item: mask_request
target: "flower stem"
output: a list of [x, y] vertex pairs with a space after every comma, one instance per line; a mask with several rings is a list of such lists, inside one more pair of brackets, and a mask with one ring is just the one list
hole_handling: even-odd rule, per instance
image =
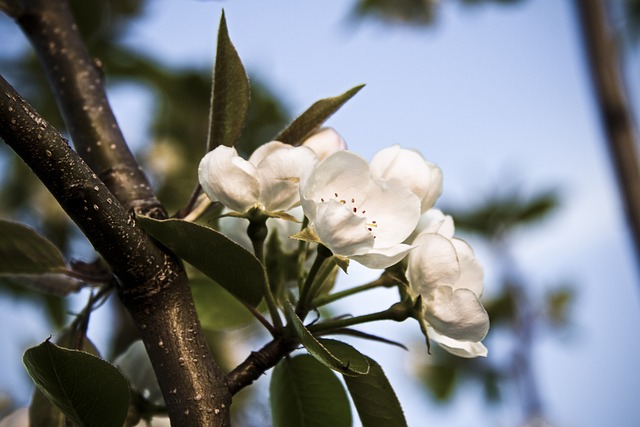
[[316, 257], [312, 266], [302, 286], [295, 312], [302, 321], [304, 319], [309, 310], [309, 301], [313, 298], [312, 289], [317, 277], [322, 279], [322, 280], [326, 279], [326, 274], [322, 274], [318, 277], [318, 274], [324, 265], [326, 260], [330, 257], [331, 252], [322, 245], [318, 245]]
[[384, 274], [377, 279], [373, 281], [368, 283], [331, 294], [321, 296], [313, 300], [313, 304], [316, 308], [325, 305], [326, 305], [343, 298], [362, 292], [379, 287], [389, 287], [389, 282]]
[[308, 327], [308, 330], [315, 335], [322, 334], [360, 324], [383, 320], [392, 320], [400, 322], [405, 320], [410, 317], [411, 306], [401, 302], [394, 304], [387, 309], [379, 312], [353, 317], [330, 320], [312, 325]]
[[[265, 266], [264, 247], [265, 241], [268, 233], [268, 229], [266, 225], [266, 217], [255, 219], [250, 219], [249, 225], [247, 229], [247, 234], [251, 240], [256, 258]], [[271, 287], [268, 279], [268, 275], [265, 274], [265, 286], [264, 291], [265, 299], [271, 318], [276, 330], [281, 330], [283, 325]]]

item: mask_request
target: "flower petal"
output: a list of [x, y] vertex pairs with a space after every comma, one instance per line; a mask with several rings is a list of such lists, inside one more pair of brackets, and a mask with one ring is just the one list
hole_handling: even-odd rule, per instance
[[284, 148], [292, 148], [292, 146], [283, 143], [279, 141], [271, 141], [261, 145], [250, 155], [249, 162], [255, 166], [258, 166], [264, 159], [275, 151]]
[[454, 286], [454, 289], [466, 288], [472, 291], [478, 298], [482, 296], [484, 285], [484, 271], [482, 266], [476, 259], [472, 249], [466, 242], [460, 239], [455, 238], [451, 240], [456, 250], [460, 266], [460, 277]]
[[205, 193], [213, 200], [217, 200], [233, 211], [244, 212], [257, 203], [260, 192], [260, 188], [256, 168], [249, 162], [238, 156], [234, 147], [218, 146], [204, 156], [200, 163], [198, 170], [199, 181]]
[[448, 238], [450, 239], [454, 236], [455, 229], [452, 217], [448, 215], [444, 215], [439, 209], [429, 209], [421, 215], [419, 222], [416, 228], [418, 230], [418, 234], [423, 232], [428, 233], [436, 233]]
[[300, 204], [300, 193], [299, 189], [300, 177], [317, 162], [317, 157], [312, 149], [305, 147], [296, 147], [287, 146], [273, 151], [257, 165], [260, 184], [260, 202], [267, 211], [286, 211]]
[[351, 256], [352, 259], [369, 268], [376, 269], [383, 269], [391, 266], [402, 260], [413, 248], [413, 246], [403, 244], [399, 244], [389, 248], [373, 248], [368, 253], [361, 255], [357, 255]]
[[456, 340], [437, 333], [433, 328], [427, 327], [427, 331], [429, 338], [436, 342], [444, 349], [450, 353], [460, 357], [471, 358], [480, 357], [486, 357], [488, 353], [487, 348], [480, 342], [472, 342]]
[[412, 244], [417, 247], [409, 254], [408, 277], [412, 288], [419, 293], [424, 294], [434, 287], [445, 285], [453, 286], [457, 281], [460, 275], [460, 268], [455, 248], [452, 242], [448, 239], [438, 234], [423, 233], [416, 238]]
[[420, 218], [420, 202], [414, 194], [396, 183], [376, 179], [367, 196], [360, 204], [359, 209], [366, 217], [376, 238], [374, 247], [389, 247], [403, 242], [414, 230]]
[[316, 220], [312, 225], [323, 244], [329, 248], [334, 254], [349, 257], [366, 253], [370, 250], [373, 245], [374, 237], [367, 231], [365, 218], [355, 215], [344, 205], [333, 199], [326, 202], [317, 204], [317, 209], [315, 215]]
[[327, 127], [319, 130], [304, 141], [302, 145], [303, 146], [311, 148], [316, 154], [321, 161], [335, 152], [347, 149], [346, 143], [338, 133], [332, 128]]
[[425, 304], [424, 318], [438, 333], [457, 340], [479, 342], [486, 336], [489, 328], [489, 319], [488, 314], [475, 294], [467, 289], [454, 289], [448, 286], [440, 286], [427, 293], [424, 300]]
[[425, 160], [420, 153], [416, 151], [402, 148], [398, 145], [394, 145], [378, 152], [370, 162], [372, 176], [399, 183], [416, 194], [421, 201], [421, 211], [424, 212], [433, 206], [436, 200], [442, 192], [442, 172], [438, 166]]

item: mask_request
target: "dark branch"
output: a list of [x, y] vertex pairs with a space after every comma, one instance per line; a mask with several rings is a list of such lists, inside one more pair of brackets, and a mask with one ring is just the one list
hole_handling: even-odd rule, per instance
[[225, 383], [225, 377], [211, 356], [197, 317], [184, 270], [175, 258], [162, 250], [140, 229], [136, 227], [133, 213], [126, 210], [97, 176], [58, 133], [0, 76], [0, 136], [31, 168], [109, 264], [119, 283], [120, 296], [139, 329], [157, 375], [173, 426], [229, 426], [229, 407], [231, 398]]
[[16, 20], [33, 45], [44, 68], [71, 138], [78, 152], [127, 210], [132, 208], [138, 213], [143, 213], [150, 216], [161, 217], [165, 215], [151, 188], [149, 183], [126, 144], [107, 99], [100, 62], [92, 59], [78, 31], [67, 1], [26, 0], [24, 9]]
[[281, 359], [296, 349], [298, 344], [296, 342], [280, 338], [276, 338], [270, 342], [257, 352], [252, 352], [248, 358], [227, 375], [227, 386], [231, 394], [234, 395], [242, 389], [250, 385], [264, 374], [268, 370], [275, 366]]
[[589, 1], [575, 0], [575, 7], [578, 15], [593, 88], [596, 98], [599, 113], [624, 205], [628, 221], [631, 226], [638, 260], [640, 260], [640, 167], [637, 147], [638, 137], [627, 98], [624, 84], [620, 74], [615, 39], [612, 34], [604, 2], [597, 0]]

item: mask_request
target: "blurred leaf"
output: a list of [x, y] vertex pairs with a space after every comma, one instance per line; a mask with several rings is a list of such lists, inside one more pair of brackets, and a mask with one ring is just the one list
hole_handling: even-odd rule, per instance
[[199, 319], [204, 329], [215, 330], [221, 330], [241, 327], [246, 325], [252, 321], [253, 317], [244, 305], [238, 301], [235, 297], [222, 287], [210, 279], [203, 277], [190, 278], [190, 285]]
[[121, 427], [126, 417], [129, 403], [129, 385], [117, 368], [96, 356], [77, 350], [70, 350], [59, 347], [49, 341], [45, 341], [39, 345], [28, 349], [23, 356], [23, 362], [29, 375], [40, 390], [71, 420], [79, 426], [92, 427]]
[[516, 311], [516, 302], [513, 287], [505, 286], [502, 292], [490, 299], [485, 299], [483, 303], [484, 306], [489, 315], [490, 323], [493, 327], [506, 323], [512, 323], [515, 321]]
[[390, 23], [398, 23], [416, 25], [428, 25], [433, 23], [438, 2], [430, 0], [359, 0], [351, 14], [358, 18], [367, 17], [372, 17]]
[[26, 274], [49, 273], [60, 273], [66, 271], [66, 265], [62, 254], [55, 245], [33, 229], [22, 224], [4, 220], [0, 220], [0, 274]]
[[468, 209], [446, 209], [454, 219], [457, 229], [464, 230], [482, 235], [489, 239], [500, 238], [520, 227], [530, 225], [540, 221], [559, 206], [559, 201], [556, 192], [552, 191], [540, 192], [525, 199], [516, 189], [503, 194], [491, 194], [481, 205]]
[[249, 81], [243, 65], [236, 50], [229, 37], [225, 17], [223, 11], [220, 22], [212, 92], [208, 144], [209, 151], [220, 145], [234, 146], [239, 139], [246, 120], [250, 97]]
[[362, 375], [369, 372], [369, 365], [366, 357], [351, 346], [340, 341], [325, 339], [316, 339], [306, 328], [294, 311], [290, 304], [285, 304], [285, 311], [288, 319], [293, 325], [298, 338], [307, 351], [320, 362], [329, 368], [337, 371], [345, 375]]
[[321, 125], [359, 91], [365, 86], [359, 85], [338, 96], [320, 100], [315, 103], [301, 115], [294, 120], [290, 125], [273, 139], [292, 145], [299, 145], [312, 134], [319, 129]]
[[407, 426], [402, 408], [395, 393], [384, 372], [378, 363], [371, 358], [367, 358], [370, 368], [368, 374], [356, 377], [348, 376], [344, 376], [345, 382], [358, 412], [363, 427], [386, 427], [391, 426], [398, 427]]
[[432, 394], [437, 400], [442, 401], [450, 399], [455, 389], [457, 377], [457, 367], [453, 364], [439, 363], [437, 364], [429, 364], [425, 369], [423, 376], [425, 383]]
[[562, 288], [555, 289], [549, 292], [546, 296], [546, 310], [547, 318], [552, 325], [558, 327], [565, 326], [568, 322], [569, 318], [568, 313], [570, 306], [574, 299], [574, 291], [567, 287], [560, 287]]
[[187, 262], [215, 281], [238, 299], [254, 307], [258, 305], [262, 299], [266, 281], [265, 273], [262, 265], [256, 257], [245, 249], [222, 234], [210, 228], [178, 219], [158, 220], [147, 217], [137, 217], [138, 224], [149, 234]]
[[290, 358], [285, 358], [274, 368], [270, 385], [270, 398], [274, 427], [351, 427], [352, 420], [349, 401], [343, 386], [332, 372], [310, 355], [303, 354]]
[[150, 360], [142, 340], [136, 340], [129, 346], [125, 352], [116, 358], [113, 364], [119, 368], [128, 381], [131, 388], [142, 396], [149, 402], [157, 406], [164, 406], [165, 402], [163, 396]]
[[640, 0], [625, 0], [625, 9], [627, 25], [631, 37], [633, 42], [636, 43], [640, 40]]

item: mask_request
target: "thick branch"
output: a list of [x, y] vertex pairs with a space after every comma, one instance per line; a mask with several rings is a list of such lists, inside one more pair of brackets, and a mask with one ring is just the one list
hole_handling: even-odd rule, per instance
[[640, 167], [637, 147], [638, 137], [627, 98], [624, 84], [618, 68], [619, 64], [614, 38], [611, 33], [608, 19], [603, 1], [595, 0], [591, 1], [575, 0], [575, 8], [578, 13], [586, 56], [588, 61], [593, 89], [595, 93], [600, 117], [605, 133], [608, 147], [625, 208], [628, 222], [631, 226], [638, 259], [640, 260]]
[[32, 169], [109, 264], [120, 283], [120, 296], [138, 326], [155, 370], [174, 426], [229, 426], [229, 408], [231, 397], [225, 383], [225, 378], [211, 356], [197, 317], [185, 274], [180, 264], [169, 254], [158, 248], [144, 232], [135, 226], [135, 219], [115, 198], [105, 185], [57, 132], [0, 76], [0, 136]]
[[32, 43], [45, 70], [68, 130], [76, 149], [126, 209], [134, 208], [138, 212], [153, 216], [165, 216], [147, 180], [126, 144], [107, 99], [102, 71], [98, 62], [93, 60], [82, 40], [66, 0], [26, 0], [24, 9], [16, 20]]

